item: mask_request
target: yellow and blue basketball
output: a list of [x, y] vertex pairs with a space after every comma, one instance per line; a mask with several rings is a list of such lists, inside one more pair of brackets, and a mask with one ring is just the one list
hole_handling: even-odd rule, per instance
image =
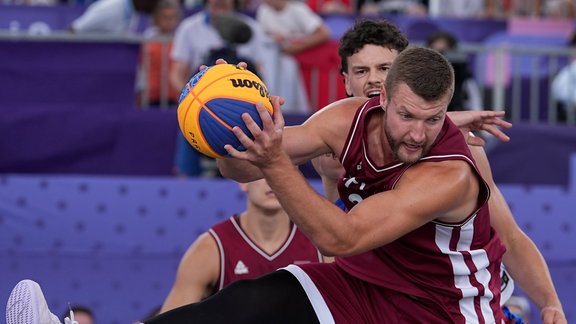
[[262, 128], [262, 123], [256, 108], [256, 102], [262, 102], [268, 111], [272, 114], [273, 110], [268, 89], [258, 76], [247, 70], [231, 64], [218, 64], [202, 70], [192, 77], [181, 93], [178, 108], [178, 118], [180, 129], [189, 143], [197, 150], [205, 155], [216, 158], [220, 158], [227, 155], [224, 145], [229, 144], [241, 151], [245, 150], [232, 131], [233, 126], [239, 126], [246, 134], [252, 138], [251, 134], [245, 125], [241, 117], [242, 113], [249, 113], [256, 123]]

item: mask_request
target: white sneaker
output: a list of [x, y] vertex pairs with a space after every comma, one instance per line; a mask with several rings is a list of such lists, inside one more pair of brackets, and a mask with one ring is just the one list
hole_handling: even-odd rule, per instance
[[31, 280], [22, 280], [14, 287], [7, 302], [6, 311], [6, 324], [62, 324], [58, 318], [58, 317], [51, 313], [49, 309], [39, 284]]

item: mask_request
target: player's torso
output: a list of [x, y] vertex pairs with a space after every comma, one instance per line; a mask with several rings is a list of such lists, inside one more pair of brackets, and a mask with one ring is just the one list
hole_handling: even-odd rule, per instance
[[[475, 213], [463, 216], [464, 221], [458, 224], [445, 224], [441, 222], [429, 222], [389, 244], [356, 256], [337, 258], [336, 262], [347, 272], [364, 280], [414, 296], [435, 300], [440, 304], [445, 304], [441, 308], [459, 318], [460, 310], [458, 301], [463, 294], [462, 302], [474, 309], [477, 302], [485, 303], [484, 307], [490, 311], [498, 307], [497, 302], [499, 295], [499, 281], [497, 277], [503, 246], [491, 226], [486, 202], [488, 198], [488, 187], [483, 184], [478, 201], [478, 208]], [[365, 126], [369, 124], [365, 117], [370, 109], [381, 109], [375, 103], [356, 116], [340, 159], [345, 169], [345, 175], [339, 182], [338, 187], [341, 198], [349, 209], [364, 199], [377, 193], [392, 190], [405, 172], [409, 171], [411, 166], [399, 162], [379, 165], [372, 160], [367, 152], [367, 130]], [[471, 155], [459, 130], [448, 120], [443, 127], [438, 139], [433, 147], [419, 163], [436, 162], [456, 159], [465, 161], [475, 168]], [[479, 273], [480, 280], [476, 280], [475, 272]]]
[[210, 233], [216, 240], [220, 254], [221, 263], [220, 278], [218, 285], [218, 290], [237, 280], [254, 278], [281, 268], [290, 264], [299, 264], [315, 262], [322, 262], [321, 255], [308, 239], [293, 225], [285, 242], [280, 246], [278, 250], [270, 254], [265, 251], [252, 241], [242, 229], [238, 220], [235, 216], [211, 229]]

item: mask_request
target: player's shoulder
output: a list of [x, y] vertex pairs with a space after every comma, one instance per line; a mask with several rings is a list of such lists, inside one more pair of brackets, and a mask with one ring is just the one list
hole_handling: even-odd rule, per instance
[[472, 169], [468, 162], [462, 159], [445, 159], [447, 160], [436, 161], [432, 160], [430, 161], [424, 160], [411, 166], [405, 173], [400, 180], [398, 184], [399, 185], [406, 182], [415, 184], [424, 182], [429, 183], [449, 183], [455, 187], [461, 185], [467, 186], [474, 178]]
[[216, 239], [210, 231], [209, 232], [205, 232], [198, 236], [194, 242], [189, 248], [186, 254], [188, 255], [192, 255], [195, 257], [203, 255], [208, 255], [217, 252], [218, 248], [217, 244]]
[[347, 116], [350, 115], [354, 115], [359, 108], [365, 103], [367, 102], [367, 99], [362, 97], [351, 97], [336, 101], [326, 106], [318, 111], [314, 115], [324, 116], [339, 115], [343, 115]]
[[357, 110], [366, 100], [366, 98], [358, 98], [354, 97], [339, 100], [328, 105], [313, 114], [303, 125], [308, 126], [314, 125], [313, 127], [327, 130], [329, 135], [332, 136], [335, 131], [338, 134], [346, 134], [346, 131], [351, 125]]

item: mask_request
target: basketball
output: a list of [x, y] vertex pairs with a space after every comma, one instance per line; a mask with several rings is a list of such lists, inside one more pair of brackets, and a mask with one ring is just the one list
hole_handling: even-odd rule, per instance
[[242, 113], [249, 113], [253, 120], [262, 128], [262, 123], [256, 108], [256, 103], [262, 102], [269, 112], [273, 112], [269, 91], [260, 78], [250, 71], [231, 64], [218, 64], [204, 69], [193, 76], [183, 89], [179, 99], [178, 110], [178, 120], [180, 129], [190, 145], [203, 154], [217, 159], [228, 155], [223, 146], [228, 143], [240, 151], [245, 150], [232, 131], [233, 126], [239, 126], [247, 136], [253, 138], [250, 132], [245, 125], [241, 117]]

